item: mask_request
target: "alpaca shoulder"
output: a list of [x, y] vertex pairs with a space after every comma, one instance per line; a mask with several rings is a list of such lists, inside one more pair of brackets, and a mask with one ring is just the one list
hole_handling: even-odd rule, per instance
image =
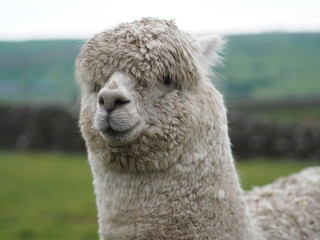
[[298, 173], [285, 177], [279, 179], [274, 183], [261, 187], [257, 187], [245, 194], [245, 199], [248, 205], [254, 224], [260, 227], [266, 234], [266, 239], [286, 239], [295, 240], [320, 239], [320, 167], [314, 167], [305, 169]]

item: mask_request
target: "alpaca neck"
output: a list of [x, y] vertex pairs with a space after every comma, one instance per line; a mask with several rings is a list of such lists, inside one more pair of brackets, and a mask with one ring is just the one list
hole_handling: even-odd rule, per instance
[[[246, 208], [243, 197], [243, 191], [241, 188], [232, 155], [227, 130], [227, 126], [221, 128], [212, 130], [216, 135], [203, 138], [201, 143], [194, 147], [194, 149], [188, 149], [188, 153], [193, 152], [193, 160], [191, 160], [195, 168], [184, 174], [202, 200], [198, 205], [201, 210], [207, 224], [205, 227], [210, 228], [210, 236], [214, 239], [224, 239], [228, 240], [235, 239], [240, 240], [244, 239], [249, 240], [253, 240], [253, 232], [249, 215]], [[185, 167], [192, 166], [189, 162]], [[184, 156], [190, 160], [190, 157]]]
[[[219, 239], [223, 240], [238, 239], [252, 239], [251, 227], [243, 199], [241, 190], [231, 154], [228, 141], [221, 141], [221, 144], [207, 145], [201, 144], [182, 153], [176, 160], [175, 164], [165, 171], [145, 173], [130, 173], [106, 172], [102, 166], [94, 167], [95, 185], [99, 215], [100, 231], [104, 239], [158, 239], [157, 236], [168, 236], [162, 239], [184, 239], [187, 235], [187, 239]], [[103, 159], [92, 159], [91, 163], [101, 163]], [[220, 153], [214, 155], [211, 153]], [[140, 238], [133, 236], [141, 236]]]

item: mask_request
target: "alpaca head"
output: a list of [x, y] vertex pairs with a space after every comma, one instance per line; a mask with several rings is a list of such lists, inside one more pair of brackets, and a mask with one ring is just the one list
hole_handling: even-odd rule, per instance
[[214, 121], [215, 96], [220, 96], [211, 85], [206, 76], [206, 70], [209, 60], [218, 60], [217, 51], [219, 45], [217, 37], [205, 39], [201, 44], [184, 32], [179, 30], [173, 22], [151, 18], [145, 18], [141, 20], [124, 24], [96, 35], [83, 46], [76, 63], [76, 77], [82, 88], [82, 95], [80, 121], [80, 126], [88, 148], [89, 153], [98, 155], [103, 158], [106, 169], [122, 171], [149, 171], [165, 169], [185, 150], [187, 142], [196, 135], [202, 127], [206, 127]]

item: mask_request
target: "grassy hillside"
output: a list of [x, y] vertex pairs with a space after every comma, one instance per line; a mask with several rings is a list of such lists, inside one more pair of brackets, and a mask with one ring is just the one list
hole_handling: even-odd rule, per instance
[[73, 69], [75, 57], [78, 53], [83, 41], [77, 40], [60, 40], [58, 41], [39, 41], [17, 42], [0, 42], [0, 91], [1, 101], [9, 101], [40, 102], [68, 102], [74, 100], [77, 95], [77, 91], [75, 83], [73, 80]]
[[219, 82], [221, 87], [229, 96], [241, 98], [268, 99], [295, 97], [308, 97], [320, 95], [320, 33], [298, 34], [292, 34], [280, 33], [278, 34], [269, 34], [230, 36], [228, 45], [226, 52], [226, 60], [225, 69], [220, 70], [227, 80]]
[[[242, 99], [267, 99], [297, 97], [307, 97], [320, 95], [320, 33], [296, 34], [276, 33], [274, 34], [240, 35], [227, 36], [228, 42], [225, 54], [226, 59], [224, 68], [218, 69], [219, 79], [213, 81], [229, 98]], [[0, 43], [0, 101], [19, 102], [62, 102], [67, 103], [75, 101], [77, 94], [77, 90], [73, 78], [73, 66], [75, 58], [84, 40], [60, 40], [56, 41], [1, 42]]]

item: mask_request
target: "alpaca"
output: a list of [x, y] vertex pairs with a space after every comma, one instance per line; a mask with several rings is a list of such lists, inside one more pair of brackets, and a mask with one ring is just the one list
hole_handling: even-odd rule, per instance
[[[305, 198], [300, 196], [294, 206], [286, 208], [301, 214], [286, 215], [290, 217], [302, 217], [301, 221], [296, 219], [286, 219], [280, 208], [301, 189], [292, 187], [290, 191], [284, 190], [285, 185], [298, 185], [296, 177], [276, 183], [274, 191], [272, 186], [255, 190], [245, 195], [241, 189], [230, 146], [226, 113], [222, 96], [209, 81], [209, 65], [213, 62], [218, 63], [220, 59], [219, 54], [223, 40], [217, 36], [196, 40], [186, 33], [178, 29], [174, 22], [152, 18], [144, 18], [140, 20], [123, 24], [95, 35], [83, 46], [76, 62], [76, 78], [81, 87], [81, 107], [79, 124], [88, 149], [88, 157], [94, 179], [94, 186], [98, 211], [100, 240], [159, 239], [178, 240], [187, 239], [243, 240], [262, 239], [301, 239], [302, 234], [319, 239], [320, 208], [316, 199], [320, 199], [319, 169], [310, 170], [313, 178], [304, 177], [309, 172], [301, 173], [303, 182], [300, 186], [308, 194]], [[297, 234], [283, 233], [292, 230], [286, 228], [293, 221]], [[278, 204], [277, 195], [286, 197]], [[255, 208], [250, 211], [246, 204]], [[299, 210], [296, 206], [301, 206], [304, 210]], [[307, 226], [305, 231], [299, 228]]]

